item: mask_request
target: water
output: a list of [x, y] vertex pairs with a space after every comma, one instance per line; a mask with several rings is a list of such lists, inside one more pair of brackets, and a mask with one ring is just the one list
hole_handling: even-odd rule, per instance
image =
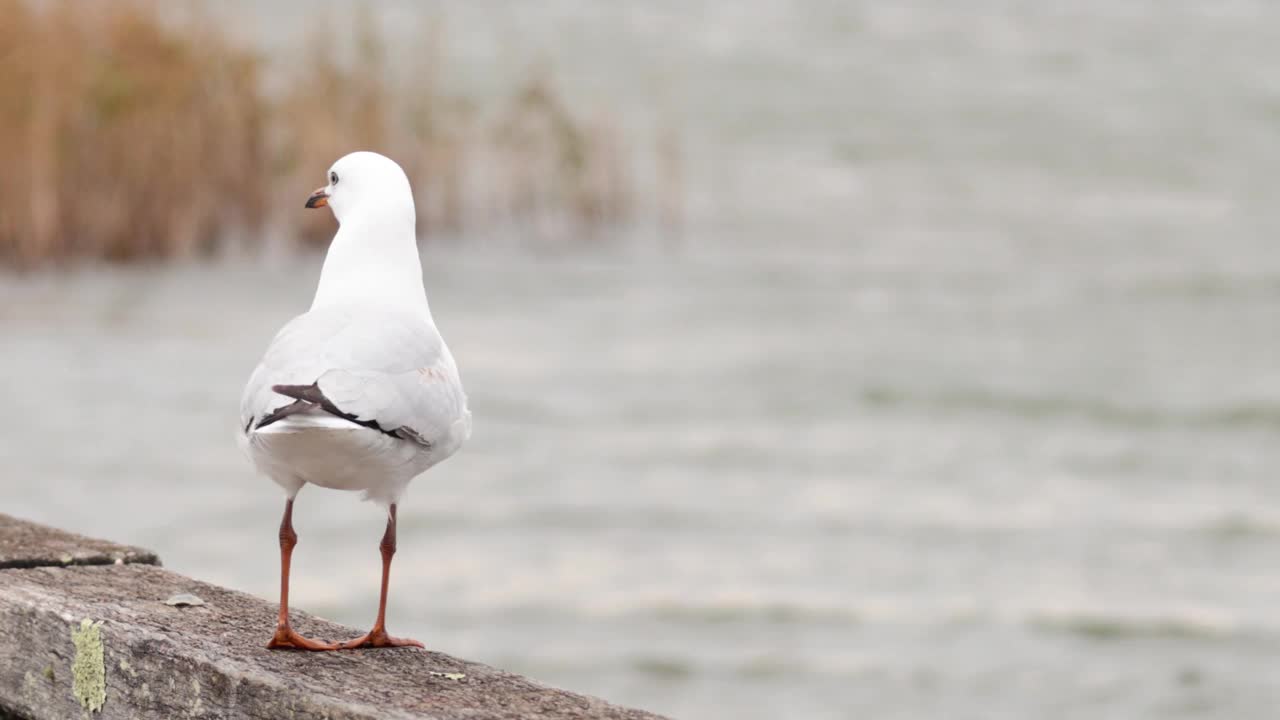
[[[476, 434], [464, 451], [417, 482], [404, 503], [389, 614], [391, 631], [549, 682], [685, 718], [1271, 718], [1280, 699], [1280, 493], [1273, 478], [1280, 456], [1280, 257], [1272, 175], [1280, 160], [1280, 12], [1265, 3], [1010, 3], [702, 3], [690, 5], [476, 4], [448, 10], [452, 49], [481, 88], [518, 73], [520, 54], [499, 51], [504, 42], [547, 53], [579, 102], [618, 108], [641, 130], [672, 118], [686, 142], [688, 213], [683, 242], [673, 245], [643, 228], [621, 243], [594, 245], [446, 239], [424, 249], [433, 308], [462, 368], [475, 412]], [[232, 443], [239, 390], [272, 331], [309, 301], [319, 264], [307, 261], [230, 259], [203, 267], [141, 268], [0, 279], [5, 411], [0, 417], [3, 510], [158, 550], [170, 568], [274, 598], [279, 490], [252, 474]], [[373, 619], [382, 518], [354, 496], [308, 488], [299, 498], [293, 598], [300, 607], [359, 627]], [[414, 6], [395, 2], [378, 8], [394, 27]]]

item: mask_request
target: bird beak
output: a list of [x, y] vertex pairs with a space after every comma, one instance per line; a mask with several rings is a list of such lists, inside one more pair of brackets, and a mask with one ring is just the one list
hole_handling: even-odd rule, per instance
[[329, 196], [325, 188], [322, 187], [311, 193], [306, 202], [305, 208], [316, 208], [325, 207]]

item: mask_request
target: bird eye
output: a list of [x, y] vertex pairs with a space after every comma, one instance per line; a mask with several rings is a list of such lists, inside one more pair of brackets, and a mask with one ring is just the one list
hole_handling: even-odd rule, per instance
[[339, 178], [336, 172], [331, 171], [329, 177], [331, 185], [335, 185], [339, 182]]

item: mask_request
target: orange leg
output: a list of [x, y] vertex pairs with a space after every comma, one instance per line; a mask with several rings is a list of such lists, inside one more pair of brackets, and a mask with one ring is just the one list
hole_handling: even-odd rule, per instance
[[392, 504], [389, 509], [388, 522], [380, 546], [382, 562], [381, 591], [378, 612], [373, 628], [365, 635], [339, 645], [339, 649], [350, 649], [370, 647], [424, 647], [421, 642], [410, 639], [393, 637], [387, 634], [385, 627], [385, 616], [391, 560], [396, 550], [396, 505]]
[[297, 536], [291, 524], [293, 500], [291, 497], [287, 502], [279, 532], [281, 555], [281, 582], [280, 603], [277, 627], [273, 637], [267, 645], [268, 649], [275, 649], [336, 650], [337, 645], [307, 638], [295, 632], [290, 626], [288, 610], [288, 596], [291, 554], [297, 542]]

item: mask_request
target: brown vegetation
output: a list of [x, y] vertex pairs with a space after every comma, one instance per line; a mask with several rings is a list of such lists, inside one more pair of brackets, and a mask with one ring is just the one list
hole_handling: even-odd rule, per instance
[[27, 266], [74, 258], [125, 260], [187, 256], [207, 252], [230, 236], [260, 237], [268, 226], [307, 241], [327, 239], [332, 233], [332, 219], [296, 211], [307, 191], [321, 182], [327, 165], [352, 149], [377, 149], [400, 160], [416, 186], [421, 230], [425, 235], [493, 222], [551, 224], [580, 236], [625, 219], [631, 201], [620, 130], [607, 116], [587, 122], [570, 111], [544, 73], [535, 73], [498, 107], [483, 110], [442, 90], [442, 49], [439, 40], [425, 42], [408, 77], [389, 73], [381, 39], [368, 17], [355, 28], [351, 63], [335, 61], [334, 46], [342, 46], [331, 29], [317, 28], [308, 49], [291, 66], [298, 75], [279, 96], [268, 97], [263, 88], [264, 61], [203, 21], [166, 18], [162, 5], [138, 1], [112, 2], [0, 0], [0, 159], [0, 264]]

